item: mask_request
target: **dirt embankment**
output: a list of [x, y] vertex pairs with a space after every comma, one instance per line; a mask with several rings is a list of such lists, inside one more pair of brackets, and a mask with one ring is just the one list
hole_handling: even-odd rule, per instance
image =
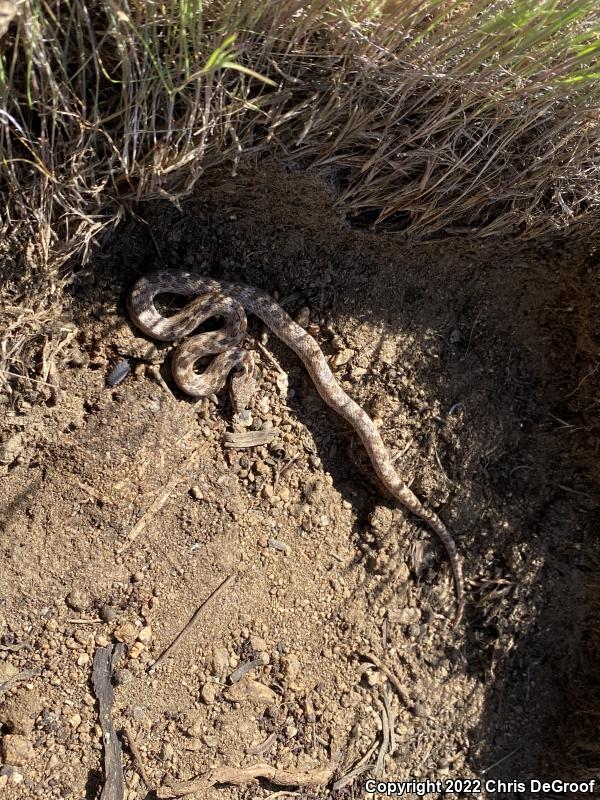
[[[326, 191], [316, 181], [267, 171], [212, 181], [180, 211], [162, 202], [141, 208], [148, 225], [130, 218], [72, 285], [75, 333], [61, 369], [62, 391], [40, 407], [21, 395], [4, 404], [0, 600], [0, 683], [32, 669], [0, 698], [3, 749], [0, 785], [10, 798], [96, 797], [101, 780], [101, 741], [90, 677], [94, 651], [115, 638], [127, 646], [116, 673], [115, 722], [132, 728], [151, 783], [188, 778], [217, 766], [240, 767], [263, 761], [286, 770], [312, 770], [338, 760], [337, 779], [363, 759], [389, 778], [472, 777], [489, 768], [493, 777], [561, 776], [593, 768], [584, 733], [596, 710], [582, 701], [595, 685], [590, 615], [597, 613], [592, 515], [597, 505], [593, 404], [598, 345], [586, 323], [593, 307], [597, 259], [590, 244], [453, 241], [421, 244], [350, 228], [330, 211]], [[430, 531], [382, 494], [358, 439], [322, 403], [296, 358], [254, 321], [250, 341], [260, 359], [255, 426], [275, 434], [268, 444], [249, 449], [227, 448], [228, 400], [192, 402], [176, 390], [168, 372], [169, 346], [157, 345], [151, 364], [140, 358], [146, 344], [127, 321], [123, 297], [139, 273], [162, 264], [243, 280], [277, 293], [290, 313], [307, 306], [310, 326], [345, 388], [380, 424], [401, 476], [449, 523], [464, 560], [469, 600], [465, 623], [452, 631], [453, 591], [445, 553]], [[235, 572], [238, 578], [159, 673], [147, 669], [221, 580]], [[266, 797], [275, 790], [262, 786], [212, 789], [206, 797]], [[114, 389], [105, 385], [109, 369], [128, 355], [135, 357], [133, 373]], [[126, 750], [125, 772], [127, 800], [147, 795]], [[331, 793], [334, 798], [361, 796], [361, 782], [372, 769]], [[369, 653], [385, 663], [404, 689], [400, 692], [368, 658]], [[393, 737], [383, 735], [391, 719]]]

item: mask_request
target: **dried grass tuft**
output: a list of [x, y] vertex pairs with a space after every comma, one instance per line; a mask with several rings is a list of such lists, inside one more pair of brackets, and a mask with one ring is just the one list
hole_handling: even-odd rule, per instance
[[96, 0], [2, 0], [0, 7], [0, 181], [5, 199], [0, 218], [3, 242], [0, 378], [5, 390], [52, 384], [52, 364], [69, 331], [60, 320], [62, 290], [75, 260], [84, 261], [93, 243], [119, 220], [132, 202], [159, 197], [184, 197], [212, 164], [230, 162], [234, 173], [239, 161], [267, 154], [319, 172], [338, 188], [337, 206], [360, 221], [404, 229], [409, 236], [432, 236], [470, 230], [478, 236], [509, 232], [532, 236], [567, 226], [593, 224], [599, 208], [600, 10], [595, 0], [509, 0], [462, 2], [451, 0], [273, 2]]

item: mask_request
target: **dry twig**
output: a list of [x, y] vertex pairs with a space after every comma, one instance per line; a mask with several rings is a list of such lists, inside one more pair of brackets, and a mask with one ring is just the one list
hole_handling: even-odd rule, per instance
[[201, 455], [207, 450], [207, 446], [194, 451], [193, 453], [182, 466], [178, 468], [176, 472], [170, 479], [165, 487], [146, 510], [127, 535], [126, 540], [117, 551], [119, 555], [128, 549], [162, 508], [178, 484], [185, 479]]
[[207, 607], [217, 599], [229, 586], [236, 579], [236, 574], [231, 574], [221, 582], [221, 584], [203, 601], [187, 624], [181, 631], [170, 645], [166, 649], [150, 666], [147, 670], [151, 673], [155, 672], [166, 658], [175, 651], [189, 634]]
[[129, 725], [123, 724], [122, 732], [126, 739], [133, 761], [140, 776], [146, 787], [151, 790], [153, 787], [149, 778], [140, 752], [133, 733]]
[[393, 672], [376, 656], [372, 653], [365, 651], [359, 653], [364, 658], [369, 661], [381, 671], [388, 679], [396, 691], [398, 695], [407, 708], [411, 708], [413, 705], [412, 701], [407, 691]]
[[249, 767], [241, 768], [223, 767], [207, 773], [199, 778], [194, 780], [170, 784], [159, 788], [156, 793], [159, 800], [181, 797], [188, 794], [201, 794], [209, 788], [221, 784], [229, 784], [239, 786], [249, 783], [259, 778], [264, 778], [273, 784], [281, 786], [318, 787], [328, 785], [336, 765], [331, 765], [327, 767], [309, 772], [301, 772], [280, 770], [268, 764], [260, 763]]

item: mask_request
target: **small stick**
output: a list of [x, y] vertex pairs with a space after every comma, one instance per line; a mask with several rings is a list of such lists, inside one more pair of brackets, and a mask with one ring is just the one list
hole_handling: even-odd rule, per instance
[[378, 745], [377, 740], [352, 769], [333, 783], [332, 787], [333, 791], [337, 791], [353, 781], [358, 776], [375, 766], [370, 760]]
[[148, 790], [152, 790], [152, 786], [144, 765], [142, 757], [134, 737], [133, 732], [128, 724], [126, 722], [123, 726], [122, 731], [126, 739], [135, 766], [143, 782]]
[[277, 738], [277, 731], [273, 731], [264, 741], [258, 745], [254, 747], [250, 747], [246, 749], [246, 755], [262, 755], [267, 752], [270, 747], [274, 744]]
[[520, 749], [522, 745], [520, 744], [506, 755], [495, 762], [491, 765], [480, 771], [483, 776], [496, 767], [503, 763], [513, 755]]
[[216, 600], [236, 578], [236, 574], [234, 573], [223, 580], [219, 586], [203, 601], [187, 624], [168, 647], [163, 652], [148, 668], [149, 673], [153, 673], [160, 665], [181, 643], [190, 632], [208, 605]]
[[114, 504], [112, 500], [106, 495], [98, 490], [94, 487], [84, 483], [78, 480], [76, 480], [77, 485], [85, 492], [90, 496], [99, 501], [105, 504]]
[[458, 488], [458, 484], [451, 480], [445, 471], [442, 465], [435, 443], [433, 446], [435, 458], [439, 468], [442, 473], [448, 482], [452, 485]]
[[261, 352], [280, 374], [286, 374], [282, 367], [276, 359], [267, 349], [262, 343], [256, 340], [256, 344]]
[[396, 749], [395, 736], [395, 719], [387, 689], [382, 693], [382, 697], [388, 719], [390, 737], [389, 746], [389, 752], [392, 757]]
[[369, 661], [382, 672], [388, 679], [395, 689], [399, 697], [406, 706], [410, 708], [413, 704], [409, 695], [405, 688], [404, 688], [395, 674], [376, 656], [372, 653], [364, 651], [359, 654]]
[[268, 764], [260, 763], [249, 767], [239, 768], [223, 767], [207, 773], [195, 780], [180, 782], [161, 787], [157, 791], [156, 795], [159, 800], [181, 797], [188, 794], [196, 793], [201, 794], [211, 787], [220, 784], [228, 784], [241, 786], [258, 778], [264, 778], [273, 784], [281, 786], [314, 787], [323, 786], [329, 784], [335, 766], [330, 766], [309, 772], [300, 772], [280, 770]]
[[382, 777], [384, 768], [384, 759], [389, 750], [390, 738], [389, 721], [384, 704], [378, 698], [375, 701], [381, 715], [382, 731], [382, 742], [379, 751], [374, 772], [375, 776], [379, 778]]
[[207, 448], [205, 447], [194, 452], [188, 459], [187, 464], [183, 467], [178, 469], [168, 482], [163, 490], [145, 511], [142, 516], [134, 525], [127, 536], [126, 540], [117, 551], [118, 556], [129, 548], [141, 533], [146, 526], [161, 509], [179, 482], [183, 480], [187, 473], [186, 467], [192, 466], [198, 458]]

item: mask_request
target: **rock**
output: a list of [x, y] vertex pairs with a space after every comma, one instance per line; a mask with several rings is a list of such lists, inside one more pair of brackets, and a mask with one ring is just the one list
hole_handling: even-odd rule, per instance
[[226, 648], [222, 646], [217, 646], [213, 648], [212, 661], [212, 670], [214, 675], [219, 678], [225, 673], [229, 666], [229, 654]]
[[201, 698], [206, 705], [211, 705], [215, 702], [218, 695], [219, 689], [218, 685], [213, 682], [206, 682], [202, 687], [200, 693]]
[[4, 707], [0, 706], [0, 725], [4, 725], [8, 732], [24, 736], [28, 736], [33, 730], [34, 721], [41, 712], [41, 704], [37, 690], [31, 689], [23, 691], [21, 688], [16, 696], [11, 698]]
[[250, 645], [255, 652], [266, 652], [267, 648], [266, 641], [261, 637], [255, 635], [251, 635], [249, 639]]
[[34, 751], [32, 743], [26, 736], [15, 734], [9, 734], [3, 737], [1, 747], [2, 756], [5, 763], [16, 766], [23, 765], [33, 757]]
[[21, 433], [16, 433], [0, 444], [0, 464], [10, 466], [17, 458], [21, 452], [24, 446], [23, 437]]
[[18, 784], [22, 782], [24, 777], [15, 766], [9, 765], [4, 765], [0, 770], [0, 790], [7, 785], [9, 781], [14, 784]]
[[251, 702], [263, 705], [274, 705], [277, 701], [277, 696], [273, 690], [258, 681], [246, 676], [235, 684], [226, 688], [223, 693], [227, 700], [234, 702]]
[[291, 653], [281, 659], [282, 671], [285, 677], [289, 680], [294, 680], [300, 672], [301, 667], [300, 662], [297, 656]]
[[100, 610], [99, 615], [103, 622], [109, 623], [114, 621], [117, 617], [119, 612], [117, 608], [113, 606], [109, 605], [103, 605]]
[[18, 674], [19, 670], [13, 665], [9, 662], [3, 660], [0, 664], [0, 685], [4, 683], [13, 677]]
[[80, 612], [85, 610], [89, 606], [89, 601], [83, 592], [76, 589], [74, 589], [66, 596], [66, 604], [73, 610]]
[[346, 364], [352, 359], [355, 354], [354, 350], [350, 348], [345, 348], [339, 352], [335, 354], [331, 360], [331, 364], [335, 367], [342, 366]]
[[114, 630], [114, 637], [119, 641], [130, 645], [134, 643], [138, 635], [138, 630], [134, 623], [128, 621], [123, 623]]
[[192, 738], [198, 737], [202, 734], [203, 728], [203, 722], [201, 716], [197, 716], [188, 718], [188, 724], [185, 730], [186, 735]]
[[420, 622], [420, 613], [418, 609], [414, 608], [403, 608], [389, 614], [389, 619], [393, 624], [408, 625], [414, 624]]
[[138, 641], [144, 644], [148, 644], [152, 638], [152, 630], [151, 626], [147, 625], [140, 629], [137, 635]]
[[204, 499], [204, 495], [199, 486], [195, 485], [190, 488], [190, 493], [193, 498], [197, 500], [202, 500]]
[[145, 646], [141, 641], [137, 641], [130, 647], [128, 655], [132, 659], [138, 659], [145, 648]]
[[191, 752], [197, 752], [204, 749], [203, 743], [200, 739], [195, 737], [191, 737], [188, 741], [184, 743], [184, 750]]

